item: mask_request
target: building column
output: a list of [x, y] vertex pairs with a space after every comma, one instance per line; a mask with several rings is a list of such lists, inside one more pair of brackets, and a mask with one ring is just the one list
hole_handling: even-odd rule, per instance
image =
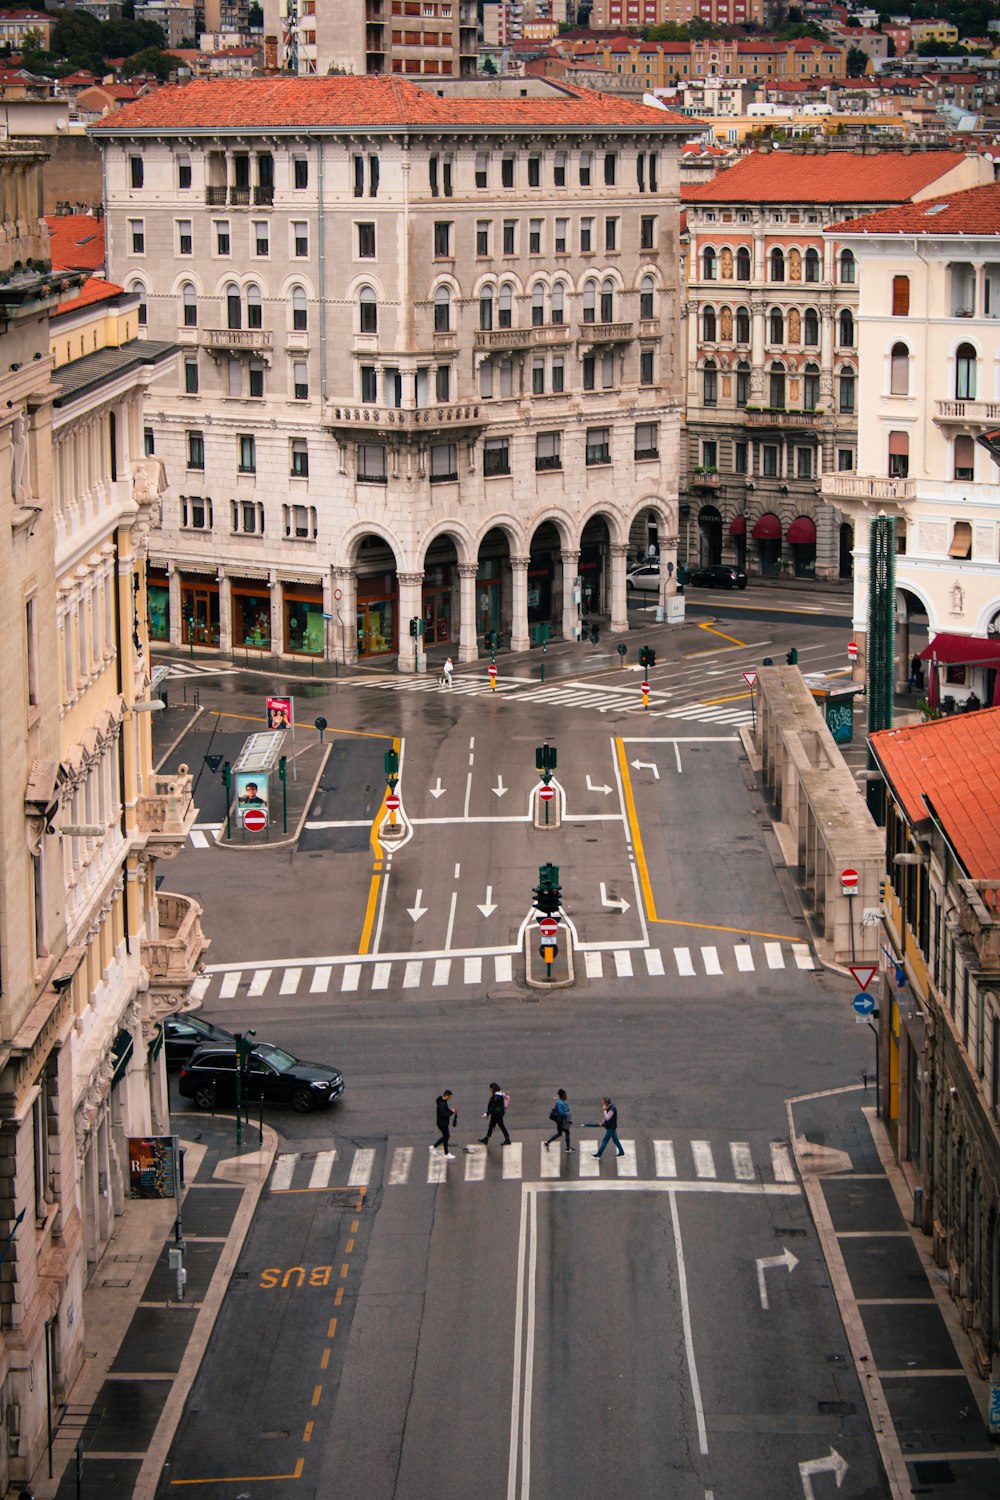
[[511, 556], [510, 561], [512, 573], [511, 651], [524, 651], [528, 649], [530, 642], [528, 626], [527, 592], [527, 577], [530, 560], [528, 556]]
[[832, 378], [834, 354], [833, 339], [834, 317], [834, 308], [827, 306], [820, 308], [821, 336], [820, 355], [821, 387], [824, 374]]
[[168, 572], [169, 618], [170, 646], [179, 648], [182, 644], [182, 620], [181, 577], [174, 563], [170, 561], [167, 566]]
[[612, 543], [610, 547], [611, 565], [611, 618], [610, 629], [612, 633], [628, 632], [626, 576], [628, 547], [625, 543]]
[[751, 388], [755, 385], [754, 376], [763, 370], [765, 345], [764, 326], [766, 302], [751, 302]]
[[334, 634], [333, 651], [334, 657], [348, 666], [357, 662], [357, 573], [354, 567], [336, 567], [335, 572], [336, 582], [332, 606], [334, 616], [333, 627]]
[[422, 619], [422, 588], [424, 575], [423, 571], [412, 573], [397, 572], [398, 596], [398, 638], [397, 671], [410, 674], [415, 671], [415, 652], [412, 648], [409, 633], [410, 620], [414, 617]]
[[269, 577], [270, 610], [271, 626], [271, 653], [279, 656], [284, 650], [283, 609], [282, 593], [281, 586], [274, 572]]
[[677, 594], [677, 576], [679, 536], [677, 533], [669, 534], [664, 533], [659, 536], [659, 557], [660, 579], [659, 603], [665, 610], [667, 599]]
[[232, 649], [232, 606], [231, 583], [229, 575], [220, 568], [218, 577], [219, 591], [219, 611], [220, 651], [224, 653], [230, 653]]
[[579, 570], [580, 551], [563, 548], [561, 552], [562, 574], [562, 635], [565, 640], [573, 640], [577, 638], [580, 619], [580, 594], [575, 585]]
[[478, 656], [476, 621], [475, 615], [476, 581], [478, 570], [478, 563], [459, 563], [458, 568], [460, 583], [459, 616], [459, 646], [458, 655], [460, 663], [475, 661]]

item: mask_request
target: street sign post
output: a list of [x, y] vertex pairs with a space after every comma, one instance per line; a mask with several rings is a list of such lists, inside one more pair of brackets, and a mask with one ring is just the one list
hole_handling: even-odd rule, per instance
[[643, 701], [643, 709], [648, 711], [649, 701], [650, 684], [647, 680], [643, 680], [641, 684], [641, 689]]
[[756, 683], [758, 675], [755, 669], [749, 671], [745, 671], [742, 675], [748, 686], [752, 689]]
[[550, 785], [542, 785], [539, 789], [539, 797], [546, 805], [553, 800], [555, 795], [554, 788]]
[[385, 805], [390, 814], [390, 826], [394, 828], [396, 825], [396, 815], [401, 805], [401, 800], [399, 796], [394, 793], [389, 793], [385, 799]]
[[267, 828], [268, 818], [266, 807], [249, 807], [242, 810], [242, 819], [244, 828], [250, 832], [262, 832]]
[[755, 716], [756, 701], [754, 691], [758, 676], [757, 670], [752, 670], [744, 671], [742, 675], [750, 690], [752, 723], [752, 732], [755, 736], [756, 723]]
[[545, 809], [545, 825], [549, 823], [549, 805], [554, 795], [554, 791], [550, 785], [552, 778], [552, 774], [557, 765], [557, 747], [546, 742], [536, 748], [536, 770], [540, 773], [542, 780], [542, 785], [539, 790], [539, 794]]
[[856, 642], [852, 641], [848, 645], [847, 649], [849, 660], [853, 662], [857, 660], [859, 648]]
[[544, 939], [553, 939], [557, 936], [558, 930], [558, 922], [555, 916], [544, 916], [539, 921], [538, 925]]
[[853, 998], [852, 1005], [858, 1021], [862, 1022], [866, 1021], [875, 1014], [875, 998], [864, 992], [859, 992]]
[[495, 691], [497, 675], [497, 669], [495, 664], [491, 663], [488, 669], [491, 691]]
[[853, 963], [855, 957], [855, 944], [853, 910], [853, 899], [857, 893], [858, 881], [858, 871], [850, 866], [841, 871], [841, 881], [843, 894], [849, 899], [849, 923], [851, 943], [851, 958]]
[[876, 965], [850, 965], [849, 971], [862, 992], [866, 991], [878, 971]]
[[546, 966], [546, 979], [551, 979], [552, 966], [558, 954], [558, 947], [556, 943], [543, 941], [540, 950], [540, 954]]

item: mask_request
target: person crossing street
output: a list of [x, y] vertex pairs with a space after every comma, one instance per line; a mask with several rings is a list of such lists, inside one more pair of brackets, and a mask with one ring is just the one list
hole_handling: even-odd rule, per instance
[[489, 1085], [490, 1094], [486, 1110], [482, 1116], [489, 1119], [489, 1124], [486, 1135], [480, 1139], [480, 1143], [487, 1145], [495, 1128], [499, 1129], [504, 1138], [503, 1145], [507, 1146], [511, 1144], [511, 1140], [505, 1124], [504, 1117], [508, 1101], [508, 1097], [498, 1083], [493, 1082]]
[[457, 1110], [451, 1106], [452, 1093], [451, 1089], [445, 1089], [436, 1101], [436, 1120], [440, 1134], [438, 1140], [434, 1144], [432, 1150], [440, 1146], [446, 1159], [454, 1160], [455, 1156], [450, 1150], [450, 1131], [457, 1123]]
[[549, 1117], [554, 1123], [556, 1128], [554, 1134], [544, 1141], [545, 1150], [563, 1135], [565, 1139], [565, 1152], [573, 1152], [570, 1136], [570, 1128], [572, 1124], [571, 1114], [566, 1091], [559, 1088]]
[[595, 1158], [600, 1159], [609, 1141], [613, 1141], [620, 1157], [626, 1154], [617, 1135], [618, 1115], [617, 1108], [609, 1097], [603, 1097], [602, 1102], [602, 1122], [605, 1133], [599, 1148], [594, 1154]]

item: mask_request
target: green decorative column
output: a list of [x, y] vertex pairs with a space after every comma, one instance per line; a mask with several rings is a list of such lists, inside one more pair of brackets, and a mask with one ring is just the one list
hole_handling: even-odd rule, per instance
[[[896, 525], [894, 518], [879, 514], [871, 524], [869, 538], [869, 591], [866, 676], [867, 686], [867, 730], [869, 734], [893, 726]], [[885, 809], [884, 785], [881, 780], [868, 780], [867, 799], [869, 810], [879, 823], [884, 823]], [[874, 761], [869, 748], [867, 769], [875, 770]]]

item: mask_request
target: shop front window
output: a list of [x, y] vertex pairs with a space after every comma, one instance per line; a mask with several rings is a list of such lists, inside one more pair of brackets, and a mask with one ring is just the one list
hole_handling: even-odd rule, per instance
[[169, 622], [169, 588], [166, 580], [154, 580], [151, 576], [147, 585], [147, 599], [149, 634], [151, 640], [168, 641], [170, 637]]
[[259, 650], [269, 650], [271, 646], [271, 610], [270, 597], [267, 591], [252, 592], [234, 583], [232, 587], [232, 633], [234, 645]]
[[217, 584], [183, 582], [181, 592], [182, 622], [182, 642], [186, 645], [193, 643], [200, 646], [218, 647], [220, 642], [219, 615], [219, 593]]
[[324, 628], [322, 590], [317, 590], [308, 594], [300, 589], [284, 593], [284, 625], [285, 649], [288, 653], [322, 656], [324, 651]]

